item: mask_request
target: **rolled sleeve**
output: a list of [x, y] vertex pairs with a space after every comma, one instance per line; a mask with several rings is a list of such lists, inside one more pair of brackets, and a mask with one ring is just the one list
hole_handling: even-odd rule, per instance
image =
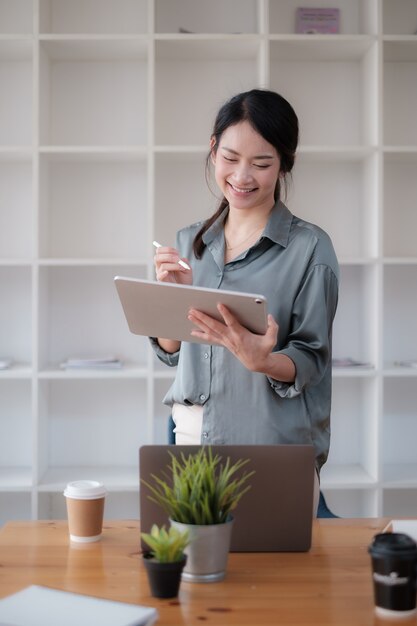
[[298, 395], [306, 388], [319, 383], [327, 369], [331, 356], [331, 329], [337, 305], [338, 293], [338, 280], [330, 267], [323, 265], [316, 265], [309, 272], [301, 288], [294, 304], [291, 332], [286, 346], [278, 352], [287, 356], [293, 361], [296, 369], [296, 375], [293, 383], [286, 383], [267, 377], [273, 389], [282, 397], [290, 398]]
[[174, 367], [178, 365], [180, 350], [173, 353], [169, 353], [164, 350], [158, 343], [157, 338], [153, 337], [149, 337], [150, 342], [153, 349], [157, 357], [165, 364], [169, 366]]

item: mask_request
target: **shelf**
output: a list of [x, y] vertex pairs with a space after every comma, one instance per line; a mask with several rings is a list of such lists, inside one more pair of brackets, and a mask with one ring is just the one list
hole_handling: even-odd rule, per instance
[[64, 369], [44, 369], [39, 372], [39, 379], [44, 380], [87, 380], [91, 379], [98, 380], [115, 380], [132, 379], [137, 380], [146, 379], [148, 375], [148, 370], [142, 366], [124, 365], [119, 369], [94, 368]]
[[344, 35], [307, 35], [271, 35], [270, 40], [271, 60], [307, 62], [320, 61], [333, 63], [343, 61], [359, 61], [364, 57], [375, 43], [376, 38], [371, 36], [361, 35], [352, 36]]
[[349, 146], [354, 149], [360, 146], [373, 146], [377, 139], [377, 128], [375, 116], [370, 114], [377, 106], [375, 74], [378, 61], [377, 44], [367, 37], [351, 40], [347, 40], [339, 53], [334, 52], [333, 47], [339, 50], [337, 36], [327, 40], [324, 36], [317, 40], [277, 40], [270, 43], [269, 79], [271, 88], [283, 94], [293, 105], [299, 118], [303, 146], [327, 145], [332, 146]]
[[19, 467], [12, 466], [8, 467], [0, 467], [0, 499], [3, 492], [30, 492], [32, 487], [32, 472], [30, 467]]
[[[384, 298], [383, 302], [384, 320], [384, 341], [383, 350], [385, 363], [415, 359], [417, 355], [417, 335], [414, 331], [417, 315], [417, 264], [411, 265], [389, 265], [384, 267]], [[405, 332], [406, 328], [411, 330]], [[397, 304], [401, 302], [401, 307]]]
[[[48, 368], [53, 364], [57, 365], [70, 357], [88, 355], [114, 354], [123, 361], [146, 364], [147, 338], [131, 336], [114, 284], [115, 274], [130, 276], [144, 277], [136, 267], [87, 267], [40, 267], [39, 285], [40, 293], [40, 314], [42, 322], [40, 326], [40, 344], [42, 348], [40, 355], [40, 369]], [[72, 285], [72, 289], [68, 289], [68, 285]]]
[[321, 473], [321, 487], [324, 489], [362, 489], [377, 486], [377, 482], [362, 466], [357, 464], [339, 465], [329, 463], [325, 465]]
[[[71, 155], [62, 156], [58, 159], [41, 159], [40, 168], [40, 216], [41, 232], [48, 235], [40, 238], [40, 257], [77, 259], [94, 258], [110, 258], [133, 257], [145, 248], [150, 236], [147, 226], [149, 217], [146, 210], [147, 196], [147, 170], [145, 161], [100, 159], [94, 161], [91, 154], [88, 159], [79, 159]], [[139, 206], [145, 207], [142, 211], [137, 210]]]
[[149, 3], [145, 0], [107, 0], [103, 2], [99, 0], [73, 0], [69, 3], [64, 0], [39, 0], [39, 7], [40, 31], [44, 33], [77, 33], [102, 34], [113, 33], [126, 34], [143, 33], [147, 32], [148, 18], [147, 8]]
[[[340, 294], [333, 332], [333, 357], [372, 363], [371, 368], [333, 368], [330, 456], [321, 476], [330, 508], [340, 515], [417, 514], [416, 393], [417, 368], [394, 366], [395, 361], [417, 359], [417, 124], [417, 8], [415, 0], [333, 0], [331, 7], [340, 9], [340, 35], [305, 35], [295, 34], [296, 0], [0, 0], [0, 356], [11, 357], [14, 366], [0, 372], [0, 523], [12, 518], [65, 518], [64, 484], [78, 478], [97, 478], [107, 485], [106, 516], [138, 516], [138, 447], [143, 443], [167, 443], [167, 420], [171, 410], [161, 402], [174, 380], [176, 368], [167, 368], [153, 354], [148, 339], [130, 333], [114, 284], [114, 275], [154, 278], [152, 239], [174, 245], [177, 230], [212, 215], [220, 196], [211, 171], [206, 182], [205, 168], [213, 122], [220, 105], [235, 93], [261, 86], [278, 91], [292, 103], [300, 121], [300, 145], [285, 201], [296, 216], [319, 225], [330, 234], [340, 263]], [[62, 370], [58, 365], [69, 357], [116, 355], [125, 365], [119, 370]]]
[[0, 146], [8, 148], [17, 147], [26, 148], [32, 144], [32, 125], [33, 117], [32, 112], [33, 102], [32, 95], [33, 79], [32, 56], [32, 42], [25, 40], [9, 40], [0, 39], [0, 91], [1, 95], [0, 132]]
[[18, 34], [31, 34], [33, 26], [33, 15], [32, 0], [3, 0], [0, 4], [0, 36], [7, 34], [16, 36]]
[[417, 490], [417, 463], [409, 463], [393, 464], [385, 464], [383, 470], [383, 488], [387, 489], [391, 488], [404, 489], [412, 488]]
[[157, 33], [178, 33], [182, 29], [196, 33], [254, 33], [258, 31], [257, 20], [257, 0], [210, 0], [209, 4], [204, 0], [155, 0], [155, 28]]
[[[0, 264], [21, 263], [30, 263], [33, 253], [34, 212], [33, 207], [33, 175], [32, 164], [24, 158], [17, 158], [14, 154], [11, 159], [0, 159]], [[25, 227], [21, 228], [24, 223]]]
[[382, 0], [382, 11], [383, 33], [388, 34], [404, 36], [415, 34], [417, 30], [417, 9], [414, 0], [401, 0], [401, 2], [394, 0]]
[[[40, 52], [40, 145], [77, 146], [144, 146], [147, 142], [147, 89], [143, 87], [147, 82], [147, 41], [132, 40], [85, 41], [42, 41]], [[115, 116], [115, 110], [121, 113]]]
[[352, 264], [340, 267], [340, 293], [338, 307], [335, 319], [333, 333], [333, 359], [353, 358], [357, 361], [376, 364], [377, 360], [378, 329], [372, 324], [371, 320], [375, 320], [377, 314], [376, 287], [376, 276], [377, 268], [372, 265], [357, 266]]
[[332, 437], [328, 461], [323, 469], [323, 477], [328, 477], [330, 484], [335, 484], [339, 481], [350, 487], [365, 486], [378, 480], [378, 413], [376, 409], [376, 403], [378, 396], [378, 380], [362, 377], [340, 378], [333, 378], [332, 411], [331, 433]]
[[125, 491], [130, 490], [138, 492], [139, 488], [139, 479], [138, 468], [136, 465], [128, 466], [117, 466], [101, 467], [89, 465], [82, 466], [58, 467], [47, 471], [42, 477], [38, 487], [38, 492], [62, 492], [68, 482], [86, 479], [99, 481], [103, 483], [108, 491]]
[[[329, 6], [340, 9], [340, 34], [334, 37], [354, 36], [362, 34], [373, 33], [377, 33], [377, 15], [374, 3], [368, 0], [334, 0]], [[296, 20], [296, 9], [300, 6], [322, 6], [326, 3], [305, 3], [301, 5], [298, 0], [279, 0], [279, 2], [269, 1], [269, 33], [291, 33], [295, 32]], [[320, 37], [320, 35], [307, 35], [312, 38]], [[324, 35], [331, 37], [333, 35]]]

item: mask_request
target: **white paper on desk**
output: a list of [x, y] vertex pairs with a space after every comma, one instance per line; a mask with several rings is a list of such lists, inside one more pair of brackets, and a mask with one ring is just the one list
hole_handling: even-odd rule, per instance
[[413, 540], [417, 542], [417, 520], [392, 520], [388, 526], [392, 527], [392, 532], [399, 533], [404, 533], [410, 536]]
[[102, 599], [33, 585], [26, 588], [12, 595], [0, 600], [0, 626], [143, 626], [151, 626], [158, 618], [157, 610], [153, 608]]

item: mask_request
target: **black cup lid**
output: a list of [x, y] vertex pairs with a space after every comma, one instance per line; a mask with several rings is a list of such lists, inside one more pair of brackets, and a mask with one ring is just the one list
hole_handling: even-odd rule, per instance
[[393, 554], [391, 553], [402, 554], [409, 553], [417, 555], [417, 544], [410, 536], [404, 533], [380, 533], [374, 536], [373, 541], [369, 548], [369, 553], [388, 554]]

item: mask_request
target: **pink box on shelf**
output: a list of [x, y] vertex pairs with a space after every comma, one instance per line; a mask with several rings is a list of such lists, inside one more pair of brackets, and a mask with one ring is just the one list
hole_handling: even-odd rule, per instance
[[339, 28], [340, 10], [336, 8], [297, 8], [296, 15], [296, 34], [339, 34]]

